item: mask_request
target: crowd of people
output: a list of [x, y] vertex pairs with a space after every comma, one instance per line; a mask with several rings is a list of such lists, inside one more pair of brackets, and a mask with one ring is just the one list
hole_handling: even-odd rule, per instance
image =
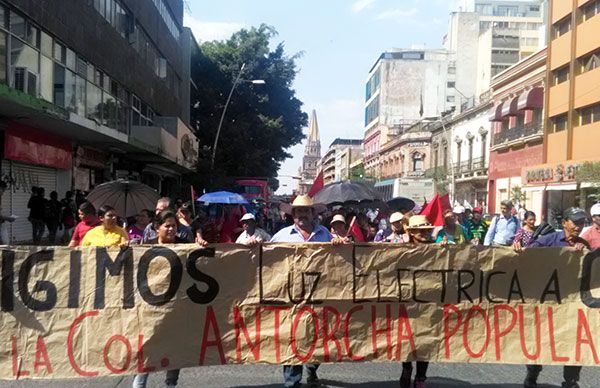
[[[123, 220], [113, 207], [105, 205], [97, 209], [90, 203], [70, 192], [60, 202], [56, 192], [50, 193], [50, 199], [44, 199], [44, 188], [36, 188], [28, 204], [34, 244], [39, 243], [47, 227], [49, 243], [56, 243], [57, 230], [63, 229], [63, 242], [67, 236], [69, 247], [88, 246], [125, 247], [134, 244], [167, 244], [194, 243], [204, 246], [210, 243], [236, 243], [251, 246], [264, 242], [317, 242], [338, 245], [360, 241], [365, 242], [421, 245], [436, 244], [441, 247], [466, 245], [499, 246], [512, 247], [517, 253], [532, 247], [570, 247], [576, 250], [600, 248], [600, 204], [593, 205], [590, 210], [592, 225], [585, 227], [588, 220], [587, 212], [574, 206], [563, 212], [562, 229], [557, 230], [545, 223], [536, 226], [536, 215], [530, 211], [523, 211], [520, 218], [515, 213], [511, 201], [502, 201], [499, 214], [486, 223], [481, 207], [468, 212], [460, 206], [443, 211], [443, 225], [433, 226], [426, 216], [407, 209], [399, 209], [388, 215], [378, 209], [359, 209], [342, 207], [331, 211], [319, 206], [309, 196], [298, 196], [292, 204], [281, 204], [268, 212], [258, 209], [255, 214], [238, 205], [204, 209], [195, 209], [193, 204], [173, 202], [168, 198], [159, 198], [154, 210], [142, 209], [133, 219]], [[428, 363], [419, 360], [416, 364], [416, 375], [412, 377], [413, 365], [409, 362], [403, 362], [400, 380], [401, 388], [425, 388]], [[287, 365], [283, 367], [284, 386], [300, 386], [304, 367]], [[564, 366], [564, 388], [577, 388], [581, 366]], [[542, 369], [541, 365], [528, 365], [524, 384], [526, 388], [536, 387], [538, 376]], [[317, 371], [318, 365], [306, 365], [309, 385], [318, 383]], [[166, 386], [176, 386], [179, 370], [167, 371]], [[137, 375], [133, 387], [145, 387], [148, 375]]]

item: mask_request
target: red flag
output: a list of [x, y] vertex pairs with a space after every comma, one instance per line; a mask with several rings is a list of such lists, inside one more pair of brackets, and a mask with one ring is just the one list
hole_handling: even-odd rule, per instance
[[434, 226], [444, 226], [443, 210], [450, 208], [449, 194], [440, 197], [437, 193], [422, 210], [420, 214], [426, 216], [430, 223]]
[[321, 171], [317, 176], [314, 181], [312, 186], [309, 192], [308, 191], [308, 196], [312, 198], [315, 195], [324, 187], [324, 181], [323, 172]]
[[359, 226], [355, 221], [356, 221], [356, 217], [354, 217], [351, 222], [350, 225], [349, 229], [348, 234], [349, 235], [353, 236], [356, 242], [365, 242], [366, 240]]

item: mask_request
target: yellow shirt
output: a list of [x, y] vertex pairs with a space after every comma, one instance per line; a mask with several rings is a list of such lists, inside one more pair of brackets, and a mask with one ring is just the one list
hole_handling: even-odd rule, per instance
[[128, 236], [126, 232], [123, 228], [119, 227], [115, 227], [110, 230], [106, 230], [102, 225], [94, 228], [88, 231], [85, 235], [80, 245], [83, 246], [92, 246], [111, 247], [115, 247], [127, 242], [128, 240]]

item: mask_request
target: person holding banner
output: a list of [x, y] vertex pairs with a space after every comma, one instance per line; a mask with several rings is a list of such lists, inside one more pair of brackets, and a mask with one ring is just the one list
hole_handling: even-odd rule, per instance
[[[590, 247], [588, 242], [579, 236], [585, 223], [587, 217], [584, 210], [576, 207], [572, 207], [564, 210], [562, 224], [564, 230], [551, 233], [541, 236], [530, 244], [529, 247], [571, 247], [577, 250], [589, 249]], [[578, 383], [580, 376], [581, 366], [571, 365], [565, 365], [563, 369], [563, 375], [564, 381], [561, 388], [580, 388]], [[537, 387], [537, 379], [542, 369], [542, 365], [527, 365], [527, 374], [524, 383], [524, 388], [533, 388]]]
[[[434, 228], [429, 222], [425, 215], [414, 215], [409, 218], [407, 229], [409, 237], [409, 242], [418, 246], [432, 243], [431, 234]], [[414, 388], [426, 388], [425, 382], [427, 377], [426, 375], [429, 363], [426, 361], [416, 361], [416, 372], [414, 384]], [[413, 367], [411, 362], [403, 362], [402, 365], [403, 370], [400, 379], [400, 388], [410, 388], [411, 384], [412, 371]]]
[[456, 213], [451, 209], [446, 209], [444, 212], [444, 225], [439, 229], [435, 235], [435, 242], [443, 246], [448, 245], [461, 245], [465, 244], [468, 240], [465, 234], [463, 227], [457, 219]]
[[392, 233], [384, 239], [385, 242], [396, 243], [406, 243], [410, 240], [408, 233], [405, 232], [403, 223], [406, 219], [404, 215], [400, 212], [395, 212], [390, 215], [390, 221], [392, 229]]
[[[158, 213], [155, 218], [154, 224], [154, 228], [156, 232], [156, 237], [150, 239], [142, 240], [143, 244], [159, 245], [170, 244], [188, 243], [188, 241], [182, 238], [177, 235], [178, 223], [178, 218], [175, 212], [169, 209], [167, 209]], [[175, 387], [177, 384], [180, 372], [179, 368], [166, 371], [165, 387]], [[145, 373], [143, 374], [138, 374], [134, 377], [132, 388], [146, 388], [149, 374]]]
[[[286, 212], [291, 214], [294, 220], [294, 225], [282, 229], [271, 238], [270, 242], [289, 242], [294, 243], [317, 242], [332, 242], [332, 236], [325, 227], [316, 223], [317, 212], [312, 198], [307, 195], [302, 195], [295, 198], [291, 206]], [[300, 387], [303, 373], [303, 365], [283, 365], [284, 387]], [[319, 386], [319, 380], [317, 374], [318, 365], [314, 364], [305, 365], [308, 374], [307, 381], [308, 385]], [[336, 238], [333, 243], [339, 244], [342, 239]]]
[[117, 220], [118, 216], [116, 211], [113, 207], [106, 205], [99, 208], [97, 214], [101, 222], [101, 224], [87, 232], [81, 243], [81, 246], [119, 247], [126, 247], [129, 242], [128, 234], [125, 230], [117, 225]]
[[242, 225], [243, 231], [238, 237], [236, 241], [237, 244], [242, 244], [251, 246], [260, 243], [268, 241], [272, 238], [267, 232], [260, 228], [256, 224], [256, 220], [255, 216], [251, 213], [247, 213], [242, 216], [240, 222]]
[[77, 224], [75, 228], [70, 242], [68, 246], [72, 248], [79, 246], [87, 233], [92, 229], [96, 227], [101, 223], [97, 216], [95, 207], [89, 202], [83, 202], [78, 209], [78, 214], [81, 221]]

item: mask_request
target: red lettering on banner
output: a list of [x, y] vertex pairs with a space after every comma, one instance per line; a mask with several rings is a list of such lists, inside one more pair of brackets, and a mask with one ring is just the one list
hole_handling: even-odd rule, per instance
[[145, 366], [144, 363], [144, 338], [142, 334], [138, 335], [138, 341], [137, 364], [137, 369], [138, 373], [148, 373], [153, 371], [157, 368], [156, 367], [150, 366]]
[[[333, 342], [335, 346], [336, 350], [336, 358], [337, 362], [341, 362], [343, 354], [339, 339], [335, 335], [339, 328], [341, 319], [340, 314], [334, 307], [329, 307], [327, 306], [322, 309], [323, 343], [324, 361], [329, 363], [330, 357], [329, 342]], [[329, 313], [332, 313], [335, 322], [332, 329], [330, 331], [329, 324]]]
[[[416, 345], [415, 345], [409, 318], [408, 313], [404, 305], [400, 305], [398, 313], [398, 333], [397, 344], [396, 360], [399, 361], [401, 356], [402, 344], [403, 341], [409, 341], [411, 348], [411, 352], [416, 355]], [[403, 333], [406, 331], [406, 334]]]
[[44, 341], [42, 336], [38, 336], [36, 346], [36, 350], [34, 364], [34, 372], [38, 375], [40, 367], [45, 366], [47, 374], [52, 374], [53, 370], [47, 351], [46, 345]]
[[525, 336], [524, 329], [525, 331], [524, 316], [524, 309], [523, 305], [518, 307], [519, 313], [519, 326], [520, 342], [523, 354], [526, 358], [533, 361], [537, 360], [540, 356], [541, 352], [541, 331], [540, 316], [539, 307], [537, 306], [534, 307], [534, 313], [535, 339], [535, 343], [536, 345], [534, 354], [530, 354], [526, 346]]
[[[132, 354], [132, 348], [131, 344], [127, 338], [121, 335], [112, 335], [109, 339], [105, 345], [103, 351], [103, 357], [105, 365], [111, 372], [115, 374], [119, 374], [124, 372], [128, 369], [131, 362]], [[126, 358], [124, 363], [122, 367], [118, 368], [112, 365], [109, 360], [108, 355], [111, 346], [114, 341], [118, 341], [124, 344], [126, 349]]]
[[75, 359], [73, 348], [73, 338], [78, 327], [81, 322], [88, 317], [96, 316], [99, 314], [99, 310], [94, 310], [82, 314], [75, 319], [71, 325], [68, 333], [67, 342], [67, 352], [69, 360], [71, 366], [78, 375], [85, 377], [93, 377], [98, 375], [98, 372], [92, 371], [87, 371], [80, 368]]
[[[507, 305], [495, 305], [493, 310], [494, 314], [494, 332], [495, 348], [496, 360], [499, 361], [501, 360], [501, 345], [500, 347], [501, 338], [505, 336], [510, 333], [516, 324], [517, 320], [517, 314], [516, 310], [512, 307]], [[502, 330], [500, 328], [501, 324], [500, 319], [500, 311], [510, 312], [510, 322], [507, 327]]]
[[547, 311], [549, 330], [550, 347], [551, 351], [552, 360], [555, 362], [565, 362], [569, 361], [569, 356], [558, 356], [556, 353], [556, 348], [554, 330], [553, 311], [552, 307], [548, 307]]
[[29, 376], [30, 372], [23, 369], [22, 364], [23, 359], [18, 356], [17, 342], [15, 336], [11, 336], [12, 346], [12, 368], [13, 376], [18, 377], [16, 378]]
[[[479, 306], [475, 305], [470, 308], [468, 312], [464, 322], [463, 339], [463, 344], [465, 349], [469, 355], [473, 358], [481, 358], [485, 352], [488, 346], [490, 338], [490, 324], [486, 313], [484, 309]], [[479, 352], [473, 352], [469, 343], [468, 339], [470, 322], [476, 314], [480, 314], [482, 318], [485, 325], [485, 340], [483, 346]]]
[[[443, 322], [444, 336], [445, 356], [447, 359], [450, 358], [450, 338], [454, 336], [458, 331], [462, 323], [462, 315], [459, 309], [455, 305], [445, 304], [443, 310]], [[457, 322], [455, 327], [451, 329], [449, 328], [450, 310], [457, 315]]]
[[[600, 363], [595, 347], [585, 313], [582, 309], [578, 309], [577, 335], [576, 342], [576, 361], [579, 362], [581, 361], [581, 345], [586, 344], [589, 346], [595, 363], [598, 364]], [[585, 335], [586, 339], [582, 338], [582, 330], [585, 331]]]
[[353, 314], [359, 311], [363, 310], [363, 306], [359, 305], [352, 308], [346, 315], [344, 322], [344, 328], [343, 341], [345, 346], [346, 354], [354, 361], [360, 361], [364, 360], [364, 357], [358, 355], [354, 355], [351, 349], [349, 337], [349, 332], [350, 320]]
[[374, 358], [378, 358], [378, 345], [377, 343], [378, 335], [385, 334], [386, 338], [387, 348], [387, 356], [388, 360], [393, 360], [392, 328], [391, 315], [391, 307], [390, 303], [385, 305], [386, 311], [386, 324], [384, 329], [377, 329], [377, 306], [372, 304], [371, 309], [371, 316], [372, 336], [372, 340], [373, 354]]
[[238, 307], [234, 305], [233, 311], [236, 342], [236, 358], [238, 362], [241, 362], [241, 348], [240, 331], [243, 333], [246, 343], [253, 355], [255, 361], [260, 361], [260, 349], [261, 327], [261, 311], [260, 307], [255, 307], [255, 339], [253, 343], [251, 339], [243, 318]]
[[[304, 363], [308, 361], [312, 356], [315, 350], [318, 337], [319, 330], [318, 323], [318, 319], [317, 315], [313, 309], [308, 306], [303, 306], [296, 314], [293, 321], [290, 336], [291, 334], [291, 347], [294, 354], [299, 361]], [[312, 317], [313, 325], [313, 336], [307, 353], [305, 356], [301, 356], [298, 351], [298, 348], [296, 336], [296, 332], [298, 328], [299, 322], [302, 317], [303, 313], [308, 313]]]
[[274, 335], [273, 337], [275, 345], [275, 354], [277, 363], [281, 362], [280, 336], [280, 312], [285, 311], [290, 309], [287, 307], [263, 306], [264, 311], [273, 311], [274, 315]]
[[[212, 306], [207, 306], [205, 321], [200, 354], [199, 361], [199, 365], [203, 365], [204, 363], [207, 348], [210, 347], [216, 346], [219, 353], [220, 361], [222, 365], [226, 363], [223, 347], [222, 346], [220, 333], [216, 317]], [[208, 340], [209, 332], [211, 328], [215, 338], [212, 340]]]

